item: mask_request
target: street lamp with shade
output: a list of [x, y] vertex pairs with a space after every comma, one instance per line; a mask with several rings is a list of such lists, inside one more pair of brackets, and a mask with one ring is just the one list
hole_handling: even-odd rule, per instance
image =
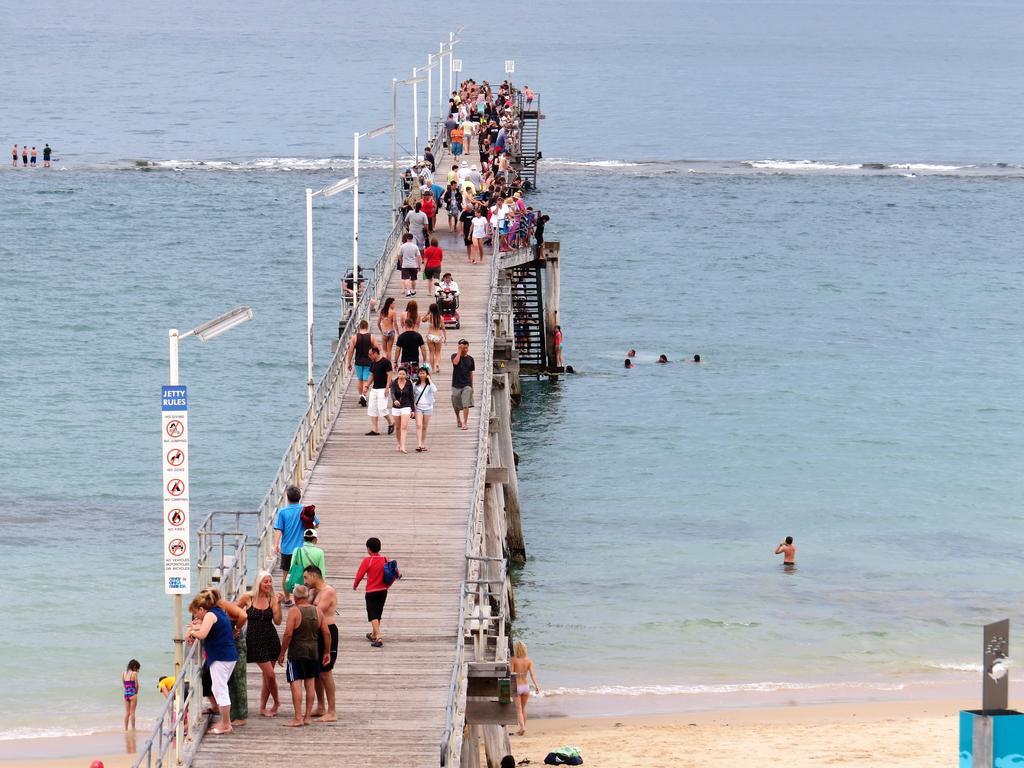
[[[399, 84], [413, 86], [414, 98], [414, 108], [415, 106], [415, 88], [416, 84], [423, 82], [425, 78], [415, 76], [415, 69], [412, 77], [402, 80], [392, 78], [392, 124], [395, 128], [392, 132], [392, 226], [396, 224], [398, 219], [397, 164], [397, 88]], [[416, 150], [414, 144], [414, 160], [416, 157]], [[415, 139], [418, 143], [418, 135]]]
[[308, 402], [312, 402], [314, 389], [313, 368], [313, 243], [312, 220], [312, 200], [314, 196], [322, 195], [326, 198], [347, 190], [356, 188], [359, 180], [352, 178], [346, 178], [315, 191], [309, 188], [306, 189], [307, 261], [307, 386]]
[[[174, 386], [179, 385], [179, 341], [194, 335], [204, 343], [252, 319], [253, 311], [249, 306], [240, 306], [182, 334], [175, 328], [169, 329], [169, 385]], [[182, 594], [173, 594], [175, 666], [174, 673], [178, 678], [184, 659], [184, 641], [182, 609]], [[175, 686], [175, 718], [181, 710], [183, 686]], [[183, 739], [179, 723], [175, 745], [176, 760], [180, 759], [180, 750]], [[188, 523], [186, 518], [186, 534], [190, 539], [190, 534], [187, 530]]]

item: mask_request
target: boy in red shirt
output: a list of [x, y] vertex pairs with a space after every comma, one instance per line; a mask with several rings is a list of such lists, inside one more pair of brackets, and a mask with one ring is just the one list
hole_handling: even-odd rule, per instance
[[368, 620], [371, 625], [371, 631], [365, 635], [373, 647], [378, 648], [383, 646], [380, 630], [380, 623], [384, 606], [387, 598], [388, 587], [384, 581], [384, 567], [387, 561], [380, 553], [381, 543], [378, 537], [371, 537], [366, 542], [367, 556], [363, 559], [355, 576], [353, 591], [357, 590], [362, 579], [366, 577], [366, 585], [365, 600]]
[[424, 261], [424, 279], [428, 281], [428, 285], [433, 289], [434, 281], [439, 280], [441, 276], [441, 270], [443, 258], [443, 250], [439, 246], [438, 239], [434, 237], [430, 239], [430, 246], [425, 249], [423, 253]]

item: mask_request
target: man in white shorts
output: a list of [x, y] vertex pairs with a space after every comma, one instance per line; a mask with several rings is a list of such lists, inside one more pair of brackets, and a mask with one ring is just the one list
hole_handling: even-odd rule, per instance
[[390, 411], [390, 407], [388, 394], [393, 370], [390, 360], [382, 356], [378, 347], [374, 346], [370, 349], [371, 366], [370, 364], [371, 385], [368, 401], [367, 410], [371, 423], [371, 430], [365, 434], [369, 436], [376, 436], [380, 434], [378, 430], [379, 417], [383, 416], [387, 420], [389, 436], [394, 432], [394, 424]]

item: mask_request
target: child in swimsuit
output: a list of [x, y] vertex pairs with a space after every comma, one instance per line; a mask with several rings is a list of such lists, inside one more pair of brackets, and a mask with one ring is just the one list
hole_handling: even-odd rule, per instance
[[129, 725], [134, 730], [136, 726], [136, 712], [138, 700], [138, 673], [141, 667], [140, 662], [132, 658], [128, 664], [126, 670], [122, 675], [122, 680], [124, 691], [123, 695], [125, 704], [124, 731], [129, 730]]

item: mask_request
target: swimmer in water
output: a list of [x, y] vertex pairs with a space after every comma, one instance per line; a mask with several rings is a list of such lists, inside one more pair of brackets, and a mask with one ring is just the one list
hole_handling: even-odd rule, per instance
[[636, 355], [636, 350], [632, 348], [628, 350], [627, 354], [627, 358], [634, 358]]
[[774, 555], [783, 554], [784, 558], [783, 564], [787, 566], [795, 565], [795, 555], [796, 549], [793, 543], [793, 536], [787, 536], [784, 541], [780, 543], [776, 549]]
[[659, 357], [658, 362], [660, 364], [666, 364], [670, 362], [666, 355], [662, 353]]
[[624, 361], [624, 366], [626, 369], [630, 369], [634, 367], [633, 363], [631, 359], [627, 357]]
[[701, 357], [699, 354], [695, 354], [692, 361], [694, 363], [701, 363]]

